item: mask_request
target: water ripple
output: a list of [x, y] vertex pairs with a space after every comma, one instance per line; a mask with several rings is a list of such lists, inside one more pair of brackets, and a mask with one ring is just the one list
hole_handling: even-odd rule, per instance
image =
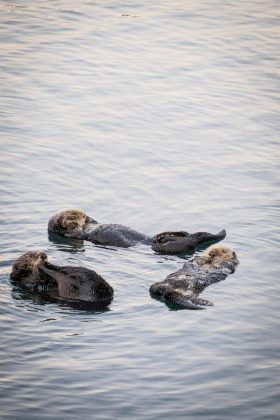
[[[60, 0], [27, 4], [17, 2], [0, 4], [1, 40], [1, 172], [1, 297], [0, 320], [1, 330], [0, 369], [1, 413], [4, 419], [109, 418], [157, 419], [186, 418], [229, 419], [239, 417], [253, 420], [278, 418], [279, 406], [278, 272], [279, 212], [278, 173], [279, 163], [279, 94], [279, 9], [277, 1], [183, 2], [165, 0], [161, 2], [78, 2]], [[169, 229], [193, 231], [227, 229], [226, 243], [236, 249], [241, 261], [236, 273], [224, 282], [210, 287], [202, 294], [216, 305], [204, 311], [170, 310], [162, 303], [150, 298], [149, 287], [183, 265], [184, 258], [154, 255], [146, 245], [124, 250], [47, 237], [47, 221], [57, 210], [78, 206], [97, 220], [125, 224], [150, 235]], [[10, 284], [9, 273], [16, 257], [32, 249], [44, 249], [54, 263], [86, 266], [97, 271], [114, 287], [115, 297], [109, 311], [90, 312], [74, 310], [64, 305], [51, 304]]]

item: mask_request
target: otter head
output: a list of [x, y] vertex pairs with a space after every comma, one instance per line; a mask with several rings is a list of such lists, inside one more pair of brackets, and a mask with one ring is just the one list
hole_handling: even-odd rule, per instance
[[232, 269], [232, 273], [235, 269], [235, 268], [239, 263], [236, 253], [228, 247], [218, 244], [210, 246], [201, 256], [196, 257], [196, 261], [199, 266], [206, 270], [219, 269], [223, 268], [225, 263], [227, 263], [227, 267]]
[[59, 220], [61, 224], [62, 229], [66, 232], [70, 232], [83, 229], [86, 223], [86, 214], [81, 210], [75, 209], [71, 209], [65, 211], [61, 213], [60, 220]]
[[217, 244], [210, 246], [206, 251], [204, 255], [204, 256], [209, 258], [212, 262], [216, 260], [229, 261], [234, 263], [238, 261], [236, 253], [230, 249], [230, 248], [223, 245]]
[[44, 252], [40, 251], [30, 251], [16, 259], [15, 263], [13, 265], [11, 275], [11, 279], [20, 283], [23, 285], [31, 287], [37, 284], [40, 278], [40, 270], [39, 272], [40, 267], [46, 265], [48, 257]]
[[158, 282], [152, 285], [151, 286], [149, 290], [151, 295], [163, 296], [166, 292], [169, 287], [169, 285], [163, 282]]
[[62, 235], [70, 236], [72, 235], [77, 236], [80, 232], [81, 234], [88, 223], [97, 223], [86, 214], [84, 211], [77, 209], [68, 209], [57, 214], [50, 219], [48, 229], [50, 232], [64, 234]]

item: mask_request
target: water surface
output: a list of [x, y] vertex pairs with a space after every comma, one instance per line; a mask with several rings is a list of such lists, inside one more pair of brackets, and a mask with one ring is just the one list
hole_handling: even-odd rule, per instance
[[[114, 419], [154, 419], [201, 418], [209, 420], [241, 418], [252, 419], [277, 419], [279, 410], [279, 257], [278, 251], [279, 215], [279, 5], [277, 1], [146, 1], [78, 2], [58, 0], [33, 2], [17, 1], [0, 4], [1, 72], [1, 274], [1, 332], [0, 368], [1, 419]], [[224, 242], [236, 250], [240, 264], [235, 274], [205, 290], [202, 296], [215, 302], [215, 306], [203, 311], [172, 310], [149, 296], [149, 286], [182, 266], [182, 258], [156, 255], [146, 246], [140, 245], [127, 249], [105, 249], [89, 243], [50, 241], [46, 231], [48, 219], [56, 212], [67, 207], [79, 207], [99, 221], [121, 223], [150, 235], [169, 229], [216, 232], [226, 227], [227, 237]], [[115, 298], [109, 311], [93, 313], [74, 310], [66, 306], [47, 303], [11, 285], [8, 277], [15, 257], [35, 248], [45, 250], [53, 263], [84, 266], [97, 270], [115, 289]]]

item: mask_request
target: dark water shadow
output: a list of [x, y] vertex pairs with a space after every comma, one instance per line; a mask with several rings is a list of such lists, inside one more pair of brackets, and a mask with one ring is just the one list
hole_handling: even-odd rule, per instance
[[[103, 305], [92, 302], [90, 302], [61, 298], [58, 296], [48, 294], [50, 293], [32, 291], [24, 289], [17, 285], [13, 285], [11, 294], [13, 299], [20, 302], [24, 303], [24, 306], [28, 306], [28, 303], [32, 303], [32, 305], [36, 305], [36, 307], [31, 306], [29, 310], [35, 312], [42, 310], [46, 306], [50, 304], [55, 304], [63, 310], [68, 309], [73, 309], [79, 311], [95, 314], [98, 313], [102, 313], [110, 311], [109, 306], [104, 307]], [[39, 308], [42, 307], [42, 309]]]
[[210, 246], [217, 243], [224, 241], [222, 240], [211, 240], [213, 241], [208, 241], [198, 245], [196, 248], [196, 251], [201, 251], [206, 249]]
[[221, 240], [210, 240], [212, 241], [203, 242], [203, 243], [198, 245], [194, 248], [184, 253], [181, 253], [177, 255], [178, 257], [184, 259], [188, 259], [196, 252], [204, 251], [205, 250], [210, 246], [217, 243], [221, 242]]
[[194, 311], [199, 310], [203, 310], [207, 308], [196, 306], [198, 307], [189, 308], [183, 307], [173, 302], [166, 301], [164, 298], [156, 296], [151, 293], [150, 294], [151, 298], [160, 302], [164, 303], [167, 308], [171, 311], [187, 310]]
[[53, 303], [57, 304], [61, 308], [65, 309], [69, 308], [80, 311], [85, 311], [88, 313], [95, 313], [106, 312], [110, 311], [109, 307], [104, 305], [93, 302], [82, 301], [62, 298], [58, 296], [54, 296], [47, 294], [43, 294], [42, 297], [49, 303]]
[[70, 253], [74, 254], [77, 253], [85, 252], [84, 243], [83, 239], [68, 238], [55, 233], [49, 233], [48, 236], [49, 241], [56, 245], [59, 250]]
[[[83, 239], [78, 239], [65, 237], [61, 235], [54, 233], [48, 233], [48, 237], [49, 241], [56, 245], [59, 250], [71, 253], [74, 253], [85, 252], [84, 241]], [[112, 251], [118, 251], [118, 249], [107, 246], [101, 245], [86, 241], [88, 243], [92, 243], [93, 246], [104, 249]]]
[[[197, 249], [193, 249], [183, 253], [177, 254], [163, 254], [153, 251], [153, 254], [157, 256], [162, 257], [163, 260], [172, 261], [176, 261], [176, 258], [187, 259], [188, 259], [193, 256]], [[158, 263], [162, 263], [164, 261], [158, 261]]]

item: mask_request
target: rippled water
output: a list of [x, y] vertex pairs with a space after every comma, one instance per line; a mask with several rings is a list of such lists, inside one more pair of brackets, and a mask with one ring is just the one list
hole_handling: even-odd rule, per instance
[[[279, 1], [147, 1], [77, 2], [49, 1], [1, 3], [1, 160], [1, 331], [0, 368], [1, 419], [114, 419], [166, 419], [185, 418], [228, 419], [277, 419], [279, 410], [279, 256], [277, 247], [279, 168]], [[228, 235], [224, 242], [237, 251], [240, 264], [235, 274], [205, 290], [203, 296], [214, 301], [215, 306], [204, 311], [172, 310], [149, 296], [149, 286], [182, 266], [182, 258], [158, 256], [142, 244], [129, 249], [105, 249], [89, 243], [50, 242], [46, 232], [47, 221], [56, 212], [69, 206], [80, 207], [99, 221], [125, 224], [144, 233], [153, 234], [169, 229], [206, 230], [214, 232], [226, 227]], [[40, 300], [10, 285], [9, 276], [14, 259], [28, 250], [44, 249], [54, 263], [80, 265], [96, 269], [115, 289], [115, 298], [109, 310], [97, 313], [79, 311]]]

